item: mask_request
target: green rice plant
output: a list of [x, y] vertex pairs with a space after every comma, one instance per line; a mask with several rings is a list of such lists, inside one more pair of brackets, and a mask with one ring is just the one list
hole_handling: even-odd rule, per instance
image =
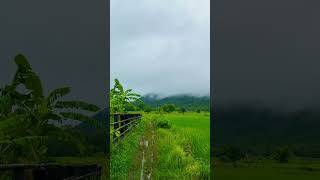
[[167, 123], [171, 124], [171, 129], [160, 128], [157, 130], [158, 140], [157, 144], [158, 148], [158, 155], [156, 177], [158, 179], [209, 179], [210, 169], [210, 140], [209, 117], [196, 113], [191, 113], [181, 114], [173, 113], [171, 114], [166, 114], [161, 116], [161, 119], [157, 122], [162, 122], [165, 118]]
[[157, 126], [161, 128], [168, 129], [172, 128], [171, 127], [171, 125], [169, 121], [167, 120], [161, 120], [157, 121]]

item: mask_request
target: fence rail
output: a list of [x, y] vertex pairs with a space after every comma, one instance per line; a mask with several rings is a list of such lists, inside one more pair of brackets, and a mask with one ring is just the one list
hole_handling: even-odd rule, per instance
[[113, 129], [112, 143], [114, 143], [118, 144], [122, 142], [130, 131], [133, 130], [140, 121], [142, 116], [141, 114], [122, 114], [116, 113], [111, 115], [112, 122], [111, 120], [110, 125]]
[[10, 164], [6, 165], [0, 165], [0, 179], [25, 180], [100, 180], [102, 173], [102, 167], [99, 165], [69, 165], [47, 164]]

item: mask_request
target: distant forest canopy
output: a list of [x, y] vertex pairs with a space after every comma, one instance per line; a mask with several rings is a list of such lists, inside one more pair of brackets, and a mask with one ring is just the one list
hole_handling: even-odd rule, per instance
[[208, 96], [203, 96], [183, 95], [185, 94], [171, 96], [165, 97], [162, 98], [156, 95], [152, 94], [148, 94], [143, 96], [142, 96], [141, 100], [148, 106], [154, 109], [166, 104], [173, 104], [178, 107], [180, 108], [184, 108], [188, 111], [193, 111], [197, 110], [206, 111], [210, 111], [210, 97]]

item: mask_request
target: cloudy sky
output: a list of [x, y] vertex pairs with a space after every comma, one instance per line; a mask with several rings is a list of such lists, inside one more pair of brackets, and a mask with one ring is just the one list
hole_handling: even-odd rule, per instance
[[216, 0], [214, 9], [212, 10], [214, 14], [215, 30], [214, 41], [215, 41], [213, 57], [214, 61], [212, 70], [214, 79], [214, 86], [216, 101], [222, 102], [227, 101], [260, 101], [272, 105], [277, 105], [300, 108], [307, 106], [315, 106], [320, 107], [320, 25], [319, 21], [320, 13], [319, 9], [320, 5], [320, 1], [282, 0], [283, 1], [275, 0], [261, 1], [253, 0]]
[[156, 93], [164, 96], [183, 93], [190, 93], [198, 95], [205, 95], [209, 94], [210, 82], [210, 0], [178, 0], [174, 1], [170, 0], [159, 0], [155, 1], [145, 0], [111, 0], [111, 43], [110, 55], [111, 73], [111, 80], [117, 78], [123, 83], [126, 88], [132, 88], [137, 92], [144, 94], [151, 93]]
[[1, 0], [0, 13], [0, 88], [9, 82], [12, 78], [16, 69], [13, 59], [18, 53], [24, 54], [28, 59], [34, 70], [41, 78], [46, 93], [56, 88], [67, 86], [73, 87], [69, 98], [74, 99], [82, 100], [102, 106], [106, 104], [108, 69], [107, 39], [108, 31], [107, 1], [103, 0], [94, 1], [82, 0], [56, 0], [52, 1], [32, 0], [25, 1], [17, 0]]

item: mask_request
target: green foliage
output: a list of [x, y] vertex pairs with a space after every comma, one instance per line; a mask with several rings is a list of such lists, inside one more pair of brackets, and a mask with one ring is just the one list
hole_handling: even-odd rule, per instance
[[141, 98], [141, 99], [145, 104], [153, 108], [156, 108], [165, 104], [174, 104], [178, 107], [183, 107], [188, 111], [194, 111], [198, 109], [202, 111], [210, 111], [210, 97], [208, 96], [200, 97], [189, 95], [179, 95], [166, 97], [162, 98], [155, 95], [146, 95]]
[[168, 129], [172, 128], [171, 127], [171, 123], [167, 120], [158, 120], [157, 122], [157, 126], [161, 128]]
[[[179, 113], [164, 114], [163, 116], [157, 116], [157, 121], [161, 121], [161, 119], [167, 119], [171, 124], [171, 129], [157, 128], [157, 160], [154, 173], [156, 179], [209, 179], [210, 171], [210, 123], [210, 119], [202, 114], [190, 112], [183, 115]], [[150, 117], [152, 114], [148, 114]]]
[[162, 105], [160, 108], [161, 110], [165, 112], [170, 113], [174, 111], [175, 111], [176, 107], [174, 104], [164, 104], [166, 105]]
[[281, 147], [276, 150], [273, 155], [273, 159], [281, 163], [288, 163], [289, 161], [289, 159], [291, 156], [292, 155], [290, 150], [288, 146], [283, 146], [285, 147]]
[[126, 107], [130, 106], [128, 105], [133, 105], [132, 103], [139, 100], [141, 96], [140, 94], [134, 93], [132, 89], [129, 89], [125, 90], [122, 85], [118, 79], [115, 79], [115, 83], [113, 88], [110, 91], [110, 107], [111, 113], [118, 112], [126, 112]]
[[127, 136], [126, 140], [124, 141], [116, 147], [111, 145], [110, 166], [110, 175], [111, 179], [127, 179], [129, 170], [133, 163], [134, 162], [136, 153], [140, 150], [139, 147], [139, 140], [143, 134], [145, 130], [147, 124], [146, 123], [146, 119], [143, 117], [141, 121], [130, 135], [131, 136]]
[[144, 110], [144, 111], [148, 113], [152, 111], [152, 108], [150, 106], [146, 106]]
[[179, 112], [183, 113], [183, 115], [186, 111], [187, 110], [183, 107], [181, 108], [180, 108]]
[[[17, 66], [17, 70], [13, 79], [10, 84], [0, 89], [0, 149], [1, 153], [0, 158], [0, 163], [21, 162], [39, 162], [45, 158], [47, 151], [47, 140], [50, 135], [55, 134], [56, 137], [62, 136], [64, 137], [69, 136], [70, 141], [77, 141], [77, 138], [73, 138], [68, 134], [68, 130], [61, 131], [61, 129], [56, 127], [52, 122], [62, 122], [67, 119], [72, 119], [94, 124], [95, 120], [86, 115], [74, 112], [77, 110], [82, 110], [90, 112], [95, 112], [100, 109], [94, 105], [79, 101], [58, 101], [58, 99], [70, 93], [70, 88], [66, 87], [53, 90], [46, 98], [44, 95], [40, 79], [32, 69], [26, 58], [22, 55], [17, 55], [15, 58], [15, 62]], [[18, 91], [21, 87], [24, 88], [24, 94]]]
[[225, 161], [227, 162], [229, 161], [235, 163], [235, 162], [240, 160], [243, 156], [243, 154], [239, 148], [232, 146], [226, 146], [222, 148], [220, 158], [221, 161]]

